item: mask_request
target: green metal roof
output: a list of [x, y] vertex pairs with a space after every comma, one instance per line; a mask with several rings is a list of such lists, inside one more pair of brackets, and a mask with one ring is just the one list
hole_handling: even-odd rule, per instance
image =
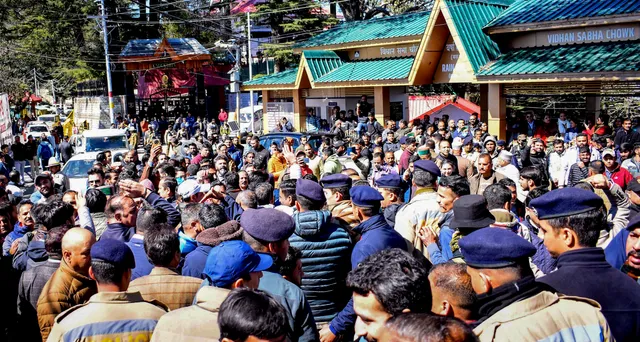
[[509, 1], [477, 1], [455, 0], [443, 0], [450, 12], [453, 23], [458, 33], [463, 46], [462, 47], [468, 56], [474, 72], [476, 72], [484, 65], [491, 60], [495, 59], [500, 53], [498, 45], [493, 41], [482, 31], [482, 27], [489, 22], [507, 8], [505, 4]]
[[640, 71], [640, 44], [636, 43], [616, 43], [562, 46], [555, 46], [514, 50], [502, 55], [494, 62], [487, 65], [477, 76], [526, 75], [565, 73], [604, 72], [635, 71]]
[[287, 70], [261, 77], [257, 79], [249, 81], [242, 83], [246, 86], [261, 85], [293, 85], [296, 80], [298, 69], [296, 66], [296, 68]]
[[368, 20], [347, 22], [340, 24], [305, 41], [294, 45], [294, 48], [300, 48], [321, 46], [373, 40], [418, 35], [422, 35], [425, 31], [430, 12], [416, 12], [414, 13], [378, 18]]
[[305, 58], [310, 71], [312, 80], [315, 80], [330, 72], [343, 65], [344, 63], [336, 53], [332, 51], [320, 50], [306, 50], [308, 51], [303, 51], [303, 55]]
[[320, 78], [315, 80], [316, 83], [327, 82], [367, 81], [380, 80], [391, 80], [407, 78], [413, 63], [415, 57], [407, 57], [405, 58], [395, 58], [346, 62], [340, 67], [327, 74]]
[[640, 12], [640, 0], [519, 0], [502, 13], [487, 25], [486, 28], [531, 23], [583, 18], [633, 14]]

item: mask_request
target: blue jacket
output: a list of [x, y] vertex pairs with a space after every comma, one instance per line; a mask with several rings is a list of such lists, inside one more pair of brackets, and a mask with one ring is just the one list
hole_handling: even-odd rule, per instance
[[285, 308], [292, 333], [291, 340], [294, 341], [304, 342], [319, 341], [319, 337], [314, 318], [309, 305], [302, 290], [299, 287], [283, 278], [275, 269], [277, 266], [273, 265], [271, 269], [263, 272], [263, 276], [260, 280], [259, 289], [267, 292], [271, 295]]
[[183, 268], [182, 269], [182, 276], [189, 276], [202, 279], [202, 272], [206, 264], [207, 258], [210, 251], [213, 247], [199, 243], [198, 242], [198, 247], [194, 250], [186, 255]]
[[332, 222], [331, 213], [325, 210], [295, 213], [293, 217], [296, 226], [294, 234], [289, 238], [290, 245], [301, 250], [302, 254], [302, 269], [305, 275], [302, 279], [301, 287], [310, 304], [315, 319], [319, 322], [330, 322], [347, 302], [349, 297], [345, 287], [344, 281], [349, 270], [349, 262], [351, 251], [351, 242], [348, 232], [338, 225]]
[[627, 258], [626, 248], [626, 244], [629, 234], [629, 230], [623, 229], [613, 238], [605, 250], [605, 256], [608, 263], [612, 265], [616, 269], [621, 269]]
[[135, 233], [135, 227], [128, 227], [120, 223], [112, 223], [114, 224], [107, 223], [107, 227], [102, 234], [100, 238], [103, 239], [113, 239], [124, 242], [128, 242]]
[[149, 275], [154, 266], [152, 265], [147, 256], [144, 247], [144, 240], [139, 237], [134, 235], [129, 242], [126, 243], [132, 251], [134, 256], [135, 262], [135, 267], [132, 271], [131, 281], [143, 276]]
[[612, 334], [617, 341], [636, 341], [640, 335], [640, 286], [630, 277], [614, 268], [605, 260], [605, 251], [598, 247], [592, 248], [583, 248], [566, 252], [558, 257], [558, 270], [536, 280], [549, 285], [563, 294], [588, 298], [597, 301], [602, 307], [602, 313], [609, 324]]
[[171, 225], [172, 227], [176, 227], [181, 221], [181, 217], [180, 213], [176, 208], [174, 204], [169, 202], [156, 193], [152, 192], [147, 196], [146, 201], [153, 207], [158, 207], [164, 210], [167, 214], [167, 223]]
[[[354, 231], [361, 234], [361, 239], [355, 244], [351, 259], [352, 269], [356, 268], [358, 264], [369, 256], [388, 248], [398, 248], [407, 251], [407, 243], [403, 237], [387, 224], [383, 216], [380, 214], [370, 218], [354, 228]], [[353, 301], [351, 298], [347, 305], [331, 322], [329, 326], [330, 330], [335, 334], [341, 334], [353, 329], [356, 319], [356, 315], [353, 308]]]
[[3, 243], [2, 250], [2, 256], [9, 256], [9, 251], [11, 246], [14, 241], [22, 237], [25, 233], [29, 231], [28, 227], [20, 225], [18, 221], [14, 226], [14, 228], [6, 237]]
[[452, 239], [453, 234], [455, 231], [447, 226], [443, 226], [440, 230], [439, 236], [439, 240], [440, 246], [436, 243], [429, 244], [427, 248], [429, 255], [430, 262], [434, 265], [445, 263], [453, 258], [453, 252], [452, 254], [450, 243]]

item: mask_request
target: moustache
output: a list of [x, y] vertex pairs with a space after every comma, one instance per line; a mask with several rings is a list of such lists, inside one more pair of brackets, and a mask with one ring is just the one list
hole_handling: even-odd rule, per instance
[[633, 250], [628, 253], [627, 258], [631, 257], [632, 256], [636, 258], [639, 258], [640, 260], [640, 251], [634, 250]]

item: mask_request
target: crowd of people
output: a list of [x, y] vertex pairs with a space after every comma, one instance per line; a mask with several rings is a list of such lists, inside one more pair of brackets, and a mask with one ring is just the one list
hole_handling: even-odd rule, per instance
[[[134, 148], [119, 159], [107, 151], [99, 153], [82, 192], [68, 189], [56, 154], [42, 171], [32, 166], [35, 191], [27, 196], [19, 163], [29, 159], [19, 138], [12, 146], [2, 146], [0, 183], [0, 235], [2, 242], [2, 339], [10, 341], [314, 341], [329, 342], [362, 339], [377, 341], [637, 341], [640, 336], [640, 139], [627, 118], [617, 127], [588, 127], [572, 136], [563, 113], [552, 131], [547, 116], [537, 130], [532, 114], [526, 114], [522, 125], [511, 125], [511, 139], [500, 140], [488, 133], [487, 125], [472, 114], [468, 120], [434, 119], [378, 123], [363, 96], [354, 113], [356, 121], [343, 120], [344, 113], [336, 108], [331, 131], [317, 147], [304, 136], [262, 146], [259, 137], [233, 138], [189, 115], [174, 122], [119, 119], [120, 127], [155, 135], [137, 142], [146, 149], [141, 159]], [[308, 114], [307, 123], [314, 124], [313, 112]], [[609, 124], [603, 114], [598, 124]]]

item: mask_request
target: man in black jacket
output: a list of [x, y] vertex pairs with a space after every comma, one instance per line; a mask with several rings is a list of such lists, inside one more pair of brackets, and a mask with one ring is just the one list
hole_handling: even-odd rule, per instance
[[630, 117], [623, 120], [622, 128], [616, 133], [615, 137], [614, 142], [616, 149], [620, 148], [621, 144], [626, 142], [632, 144], [632, 145], [637, 142], [640, 142], [640, 133], [631, 130], [631, 126], [632, 126]]
[[[537, 280], [548, 285], [564, 295], [585, 297], [596, 301], [602, 306], [602, 312], [610, 326], [613, 336], [619, 341], [633, 341], [640, 335], [640, 286], [629, 277], [613, 267], [606, 261], [604, 250], [596, 246], [601, 228], [607, 225], [603, 200], [591, 191], [571, 187], [552, 191], [533, 200], [529, 205], [536, 210], [540, 229], [544, 236], [544, 243], [551, 255], [558, 259], [558, 270]], [[593, 180], [596, 187], [609, 187], [609, 182], [605, 176], [600, 175]]]

